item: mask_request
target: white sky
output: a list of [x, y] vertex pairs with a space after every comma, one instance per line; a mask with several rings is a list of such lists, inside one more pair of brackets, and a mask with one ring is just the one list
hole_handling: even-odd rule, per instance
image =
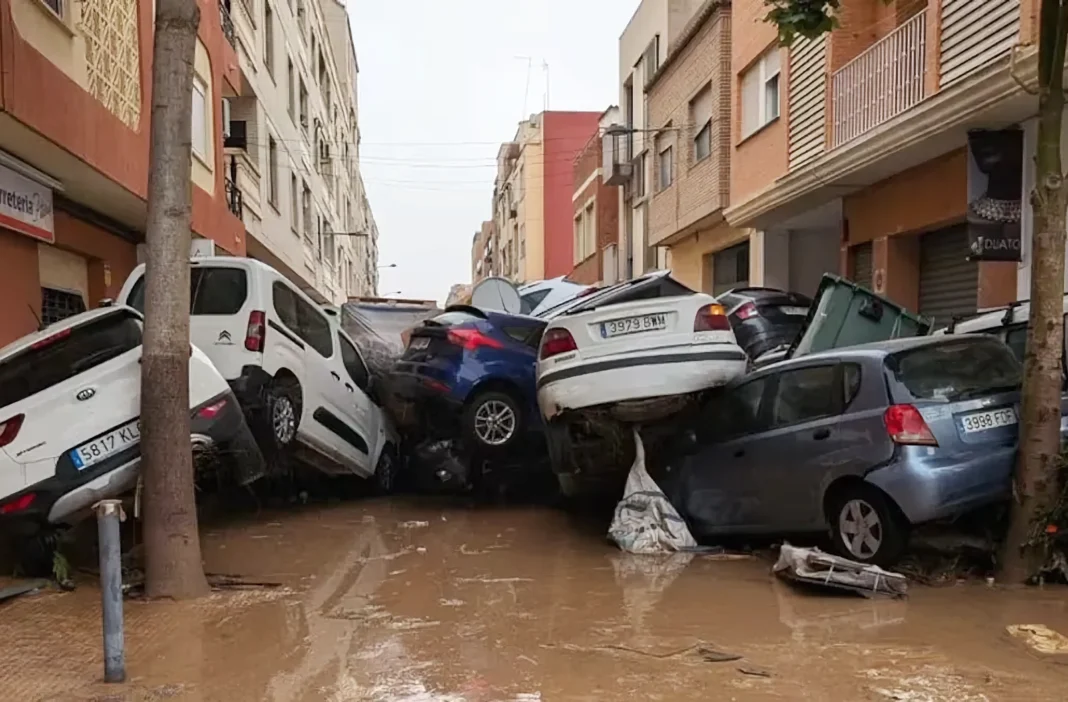
[[[361, 168], [379, 232], [379, 266], [395, 263], [397, 268], [380, 270], [379, 293], [443, 300], [452, 284], [470, 282], [470, 241], [483, 220], [489, 220], [496, 155], [500, 143], [512, 138], [519, 120], [544, 108], [546, 80], [542, 62], [549, 64], [550, 109], [601, 111], [618, 101], [618, 39], [638, 4], [638, 0], [348, 0], [359, 65], [359, 117], [362, 137]], [[528, 62], [532, 58], [527, 93]]]

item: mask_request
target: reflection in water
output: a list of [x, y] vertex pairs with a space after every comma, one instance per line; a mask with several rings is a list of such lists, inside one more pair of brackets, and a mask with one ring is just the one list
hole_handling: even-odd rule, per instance
[[678, 552], [661, 556], [620, 553], [611, 557], [616, 582], [622, 590], [625, 614], [629, 620], [635, 640], [649, 640], [653, 638], [647, 630], [647, 619], [654, 611], [667, 589], [679, 576], [693, 559], [695, 554], [686, 552]]
[[773, 586], [779, 609], [779, 620], [791, 630], [794, 642], [809, 639], [824, 640], [835, 637], [842, 638], [858, 632], [867, 632], [905, 623], [908, 606], [908, 600], [884, 598], [867, 599], [839, 595], [808, 594], [777, 580]]

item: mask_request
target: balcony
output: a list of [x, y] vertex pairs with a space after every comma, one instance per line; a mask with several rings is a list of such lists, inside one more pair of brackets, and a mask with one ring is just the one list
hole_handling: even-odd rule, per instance
[[916, 105], [924, 98], [926, 26], [924, 12], [920, 12], [832, 75], [833, 130], [831, 143], [833, 149], [860, 136]]
[[237, 42], [235, 29], [231, 13], [231, 0], [219, 0], [219, 4], [222, 32], [232, 47], [237, 50]]
[[228, 208], [237, 218], [242, 219], [243, 214], [242, 191], [238, 188], [234, 179], [236, 176], [236, 163], [231, 156], [231, 175], [224, 176], [224, 185]]

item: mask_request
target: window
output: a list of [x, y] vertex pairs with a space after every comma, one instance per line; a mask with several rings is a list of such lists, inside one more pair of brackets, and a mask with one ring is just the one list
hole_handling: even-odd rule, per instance
[[697, 163], [708, 157], [711, 153], [712, 115], [713, 104], [711, 86], [707, 85], [693, 99], [690, 104], [690, 121], [694, 128], [693, 151], [693, 162]]
[[303, 183], [303, 188], [301, 208], [302, 212], [304, 238], [311, 243], [314, 232], [314, 226], [312, 214], [311, 197], [311, 192], [307, 183]]
[[674, 155], [672, 146], [663, 144], [658, 136], [657, 141], [658, 152], [657, 161], [657, 190], [661, 191], [670, 186], [673, 181], [674, 165]]
[[275, 49], [273, 11], [269, 2], [265, 2], [264, 8], [264, 61], [268, 72], [273, 78], [274, 72], [274, 63]]
[[362, 390], [367, 391], [369, 384], [369, 375], [368, 370], [365, 364], [354, 345], [338, 333], [338, 340], [341, 351], [342, 361], [348, 374], [358, 387]]
[[837, 386], [837, 365], [826, 365], [787, 371], [777, 375], [777, 387], [772, 404], [772, 427], [779, 427], [792, 425], [837, 415], [842, 409], [842, 395]]
[[269, 202], [277, 211], [278, 205], [278, 186], [277, 182], [278, 172], [278, 148], [277, 143], [273, 136], [268, 136], [268, 170], [267, 174], [268, 184], [268, 196]]
[[290, 181], [290, 191], [291, 227], [294, 232], [299, 232], [300, 218], [300, 205], [299, 201], [300, 195], [300, 191], [298, 181], [295, 174], [291, 174]]
[[191, 126], [192, 152], [205, 161], [209, 152], [209, 141], [207, 125], [207, 116], [206, 87], [203, 81], [194, 76], [193, 84]]
[[648, 87], [651, 80], [655, 75], [659, 68], [660, 64], [659, 60], [660, 56], [660, 35], [656, 34], [644, 51], [641, 61], [643, 65], [644, 77], [644, 86]]
[[295, 120], [296, 116], [296, 78], [294, 65], [292, 59], [287, 59], [287, 89], [288, 111], [290, 118]]
[[636, 169], [634, 177], [634, 195], [635, 199], [639, 199], [645, 197], [646, 193], [646, 185], [647, 153], [643, 152], [637, 157]]
[[64, 16], [64, 4], [63, 0], [44, 0], [44, 4], [55, 13], [58, 17], [63, 18]]
[[281, 324], [295, 334], [299, 332], [299, 322], [296, 310], [296, 297], [292, 290], [280, 282], [275, 282], [272, 287], [272, 303], [276, 314]]
[[82, 293], [46, 287], [42, 287], [41, 323], [46, 326], [86, 311], [85, 302]]
[[37, 348], [30, 348], [7, 359], [0, 363], [0, 407], [7, 407], [72, 378], [138, 347], [142, 344], [140, 323], [133, 314], [120, 312], [106, 315], [72, 329], [69, 333]]
[[329, 323], [324, 314], [282, 282], [275, 282], [272, 287], [272, 296], [276, 314], [285, 326], [326, 359], [332, 357], [334, 352], [332, 335]]
[[578, 263], [582, 260], [581, 249], [582, 251], [584, 216], [584, 213], [580, 212], [574, 219], [573, 243], [574, 257], [573, 255], [574, 263]]
[[306, 137], [308, 133], [309, 124], [308, 101], [308, 93], [302, 77], [299, 81], [299, 124], [303, 129]]
[[1024, 363], [1027, 337], [1027, 324], [1021, 324], [1008, 328], [1005, 333], [1004, 340], [1019, 362]]
[[518, 231], [519, 255], [519, 259], [521, 260], [525, 259], [525, 225], [520, 225]]
[[762, 431], [767, 428], [762, 409], [763, 399], [767, 385], [767, 378], [763, 377], [745, 383], [727, 391], [727, 395], [719, 401], [713, 400], [708, 403], [706, 412], [702, 418], [701, 425], [706, 435], [714, 441], [724, 441], [744, 435]]
[[748, 285], [749, 271], [749, 244], [747, 242], [722, 250], [711, 255], [711, 272], [712, 294], [716, 297], [733, 288], [744, 287]]
[[779, 85], [780, 81], [780, 50], [777, 44], [753, 64], [741, 77], [741, 129], [743, 139], [779, 117], [780, 111]]
[[859, 393], [862, 374], [860, 366], [852, 363], [842, 363], [843, 375], [843, 388], [844, 392], [843, 403], [843, 410], [849, 406]]
[[981, 335], [963, 337], [948, 343], [931, 344], [890, 355], [884, 363], [892, 378], [891, 389], [896, 401], [909, 402], [919, 399], [930, 399], [950, 402], [992, 394], [996, 392], [1013, 389], [1021, 382], [1022, 368], [1013, 353], [1000, 342]]
[[[190, 313], [195, 316], [204, 315], [220, 315], [227, 316], [237, 314], [244, 307], [248, 293], [247, 277], [245, 271], [239, 268], [193, 266], [190, 272]], [[143, 276], [134, 284], [127, 302], [130, 306], [142, 313], [144, 309], [145, 280]]]

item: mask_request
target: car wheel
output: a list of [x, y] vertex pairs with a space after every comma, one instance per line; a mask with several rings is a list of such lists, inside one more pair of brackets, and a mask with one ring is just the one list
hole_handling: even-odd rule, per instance
[[374, 481], [377, 492], [382, 495], [389, 495], [393, 493], [396, 487], [396, 480], [399, 465], [392, 446], [385, 446], [381, 452], [374, 474]]
[[835, 549], [843, 556], [855, 561], [880, 565], [891, 565], [899, 558], [907, 546], [909, 529], [907, 522], [889, 498], [877, 489], [866, 485], [856, 485], [843, 490], [834, 500], [829, 516]]
[[273, 382], [268, 388], [266, 402], [266, 427], [271, 443], [276, 449], [281, 450], [289, 448], [295, 441], [301, 415], [301, 392], [300, 387], [296, 380], [291, 378], [281, 378]]
[[504, 452], [516, 444], [522, 432], [522, 412], [518, 402], [509, 394], [497, 391], [487, 391], [476, 396], [467, 406], [463, 415], [464, 437], [474, 449], [493, 452]]

